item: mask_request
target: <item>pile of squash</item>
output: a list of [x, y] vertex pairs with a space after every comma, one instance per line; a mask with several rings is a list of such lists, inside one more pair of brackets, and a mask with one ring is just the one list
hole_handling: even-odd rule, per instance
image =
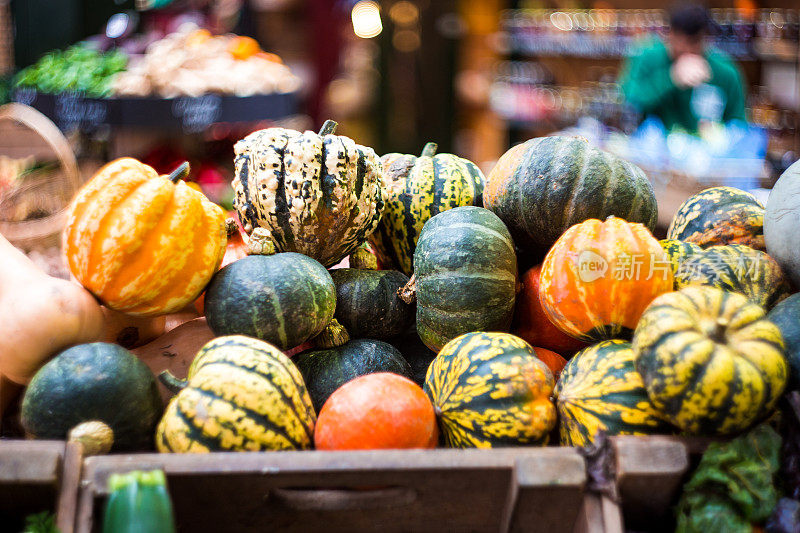
[[[796, 237], [800, 208], [791, 191], [800, 188], [800, 166], [795, 165], [780, 179], [766, 209], [749, 193], [728, 187], [709, 188], [684, 202], [662, 242], [653, 237], [658, 202], [643, 170], [578, 138], [540, 137], [511, 148], [486, 178], [473, 163], [427, 145], [420, 156], [393, 154], [382, 156], [336, 132], [330, 120], [319, 133], [272, 128], [255, 132], [235, 145], [234, 220], [183, 181], [187, 167], [164, 177], [132, 158], [117, 159], [101, 169], [73, 200], [63, 239], [64, 256], [76, 283], [43, 279], [2, 239], [0, 248], [18, 263], [0, 262], [0, 310], [11, 333], [0, 340], [0, 373], [27, 388], [21, 406], [22, 425], [30, 438], [74, 438], [99, 450], [209, 451], [471, 447], [593, 443], [599, 434], [733, 435], [771, 416], [783, 392], [800, 384], [800, 294], [791, 295], [800, 278], [800, 252]], [[101, 307], [144, 320], [196, 308], [204, 317], [187, 322], [150, 344], [166, 358], [104, 342]]]

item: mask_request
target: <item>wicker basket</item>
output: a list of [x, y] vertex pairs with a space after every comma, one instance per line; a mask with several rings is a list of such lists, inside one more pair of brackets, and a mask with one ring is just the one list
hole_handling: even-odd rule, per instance
[[[56, 125], [41, 113], [30, 107], [15, 102], [0, 107], [0, 121], [13, 121], [23, 124], [39, 135], [54, 153], [60, 164], [60, 169], [47, 172], [39, 171], [27, 177], [24, 183], [7, 194], [0, 197], [0, 232], [14, 245], [24, 250], [28, 250], [58, 246], [61, 231], [65, 223], [68, 204], [82, 183], [75, 156], [68, 142]], [[40, 217], [20, 221], [18, 215], [21, 209], [24, 212], [36, 212]]]

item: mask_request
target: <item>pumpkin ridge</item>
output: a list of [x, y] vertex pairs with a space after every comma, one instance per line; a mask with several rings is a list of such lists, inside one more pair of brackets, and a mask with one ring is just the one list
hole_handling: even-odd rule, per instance
[[574, 204], [583, 185], [586, 176], [585, 175], [586, 169], [590, 161], [588, 149], [583, 152], [583, 158], [580, 169], [577, 175], [577, 181], [574, 183], [565, 207], [561, 212], [560, 227], [564, 227], [569, 221], [570, 213], [572, 213]]
[[432, 183], [432, 191], [433, 195], [432, 206], [432, 215], [438, 214], [441, 210], [442, 199], [444, 191], [443, 190], [446, 180], [443, 176], [443, 169], [440, 164], [440, 159], [435, 156], [431, 157], [432, 174], [433, 178]]
[[[183, 423], [187, 430], [188, 436], [190, 440], [195, 441], [206, 448], [206, 451], [214, 450], [218, 446], [219, 440], [205, 432], [203, 428], [197, 426], [192, 417], [188, 414], [184, 412], [179, 400], [176, 396], [176, 403], [173, 411]], [[164, 439], [169, 441], [165, 431]]]

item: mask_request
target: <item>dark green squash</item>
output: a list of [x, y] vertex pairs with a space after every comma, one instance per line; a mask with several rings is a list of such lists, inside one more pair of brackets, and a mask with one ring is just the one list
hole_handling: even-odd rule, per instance
[[552, 136], [532, 139], [512, 148], [503, 155], [487, 178], [483, 196], [484, 206], [498, 215], [507, 226], [518, 246], [529, 254], [542, 258], [559, 237], [570, 227], [591, 218], [603, 220], [612, 215], [630, 222], [642, 223], [653, 231], [657, 218], [657, 202], [652, 186], [644, 172], [637, 166], [613, 155], [593, 147], [584, 138]]
[[404, 335], [394, 340], [392, 343], [401, 353], [410, 366], [412, 373], [411, 379], [420, 386], [424, 385], [426, 374], [430, 364], [437, 355], [437, 353], [426, 346], [419, 336], [415, 326]]
[[409, 278], [398, 271], [386, 270], [336, 269], [330, 272], [336, 288], [336, 309], [334, 317], [345, 327], [352, 338], [367, 338], [381, 340], [388, 340], [408, 330], [414, 319], [414, 308], [398, 297], [397, 291], [408, 283]]
[[673, 275], [674, 283], [674, 289], [678, 291], [679, 285], [677, 278], [677, 272], [681, 264], [690, 257], [704, 251], [699, 245], [690, 242], [671, 239], [664, 239], [658, 242], [666, 254], [669, 261]]
[[[450, 340], [465, 333], [477, 331], [508, 331], [512, 320], [517, 284], [517, 264], [513, 241], [503, 222], [493, 212], [477, 207], [459, 207], [438, 214], [429, 220], [421, 232], [414, 257], [415, 280], [408, 285], [409, 292], [415, 292], [417, 303], [416, 325], [420, 338], [430, 349], [438, 351]], [[411, 296], [407, 292], [400, 297]]]
[[296, 355], [293, 360], [303, 377], [315, 409], [318, 413], [327, 399], [337, 389], [346, 383], [360, 376], [380, 372], [392, 372], [410, 378], [411, 368], [398, 350], [390, 344], [381, 341], [368, 339], [352, 340], [341, 346], [322, 350], [310, 350]]
[[234, 262], [220, 270], [212, 279], [206, 291], [205, 308], [208, 325], [217, 336], [239, 334], [264, 340], [284, 350], [292, 348], [319, 334], [332, 319], [336, 304], [336, 290], [330, 274], [320, 263], [306, 256], [291, 251], [268, 256], [252, 255]]
[[156, 425], [162, 410], [162, 404], [156, 381], [148, 367], [132, 354], [120, 346], [107, 343], [92, 343], [75, 346], [60, 353], [37, 372], [26, 391], [22, 404], [22, 424], [28, 434], [34, 438], [64, 440], [71, 429], [81, 423], [95, 420], [105, 422], [114, 432], [113, 451], [134, 451], [151, 449]]
[[790, 368], [788, 389], [795, 390], [800, 389], [800, 293], [790, 296], [777, 304], [767, 315], [767, 319], [774, 323], [780, 330], [784, 340], [786, 350], [785, 355]]

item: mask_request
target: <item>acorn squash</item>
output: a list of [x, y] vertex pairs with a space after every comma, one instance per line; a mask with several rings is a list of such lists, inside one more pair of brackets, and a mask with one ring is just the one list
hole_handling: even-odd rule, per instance
[[681, 264], [687, 259], [703, 251], [699, 245], [686, 241], [681, 241], [673, 239], [664, 239], [658, 242], [666, 254], [673, 272], [674, 286], [675, 291], [679, 289], [679, 284], [676, 275]]

